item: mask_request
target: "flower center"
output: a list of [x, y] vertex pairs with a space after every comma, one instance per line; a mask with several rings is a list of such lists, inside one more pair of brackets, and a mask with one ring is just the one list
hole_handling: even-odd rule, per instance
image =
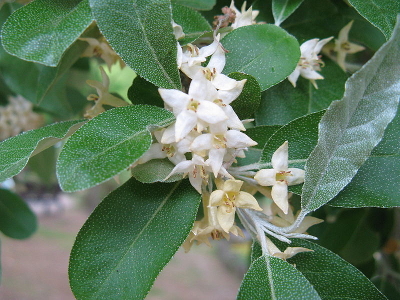
[[191, 111], [197, 112], [197, 109], [200, 104], [200, 102], [192, 98], [192, 100], [191, 98], [187, 106], [188, 111], [189, 110], [193, 110]]
[[291, 171], [281, 171], [277, 173], [276, 174], [276, 181], [286, 181], [286, 177], [290, 176], [294, 176], [291, 173]]
[[170, 144], [168, 144], [163, 146], [162, 151], [165, 151], [166, 155], [171, 158], [172, 157], [175, 155], [176, 151], [175, 147]]
[[203, 74], [205, 75], [206, 79], [210, 81], [214, 79], [216, 75], [217, 72], [215, 68], [214, 67], [211, 71], [210, 69], [206, 67], [206, 68], [203, 69]]
[[231, 213], [233, 210], [233, 209], [235, 206], [236, 193], [232, 192], [226, 192], [225, 195], [224, 200], [224, 204], [226, 207], [226, 211], [227, 213]]
[[226, 140], [223, 134], [217, 134], [219, 135], [214, 135], [213, 140], [213, 144], [214, 148], [218, 149], [225, 148], [226, 148]]

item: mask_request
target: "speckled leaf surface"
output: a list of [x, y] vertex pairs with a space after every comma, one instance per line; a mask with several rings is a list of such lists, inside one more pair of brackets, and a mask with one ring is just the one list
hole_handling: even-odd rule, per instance
[[400, 1], [386, 0], [349, 0], [349, 3], [364, 17], [383, 32], [387, 39], [389, 39], [394, 29], [396, 22], [397, 15], [400, 13]]
[[57, 174], [62, 190], [70, 192], [85, 189], [94, 186], [111, 178], [119, 173], [128, 167], [144, 154], [149, 149], [152, 142], [151, 130], [169, 125], [174, 121], [174, 117], [172, 113], [164, 109], [147, 105], [132, 105], [130, 106], [120, 107], [109, 110], [99, 115], [91, 120], [79, 129], [66, 143], [61, 151], [57, 165]]
[[304, 0], [273, 0], [272, 5], [272, 10], [275, 21], [275, 25], [279, 26], [282, 22], [288, 18], [300, 5]]
[[97, 23], [101, 31], [115, 51], [119, 54], [126, 64], [142, 77], [160, 87], [171, 89], [180, 89], [180, 79], [176, 61], [177, 45], [174, 37], [171, 23], [172, 19], [171, 5], [170, 1], [164, 0], [119, 0], [117, 6], [114, 0], [90, 0], [90, 6]]
[[316, 291], [303, 275], [292, 265], [278, 258], [266, 255], [260, 257], [253, 261], [241, 284], [237, 298], [239, 300], [244, 300], [255, 299], [259, 300], [282, 299], [294, 300], [301, 299], [321, 299]]
[[22, 59], [36, 62], [51, 66], [56, 66], [60, 60], [64, 52], [92, 22], [92, 17], [88, 2], [88, 0], [36, 0], [21, 8], [14, 12], [4, 24], [2, 34], [2, 42], [6, 51]]
[[164, 182], [174, 182], [182, 179], [182, 174], [177, 174], [173, 175], [165, 181], [164, 180], [171, 172], [175, 166], [168, 158], [163, 159], [154, 159], [147, 162], [143, 164], [139, 164], [132, 169], [132, 176], [136, 178], [139, 181], [143, 183]]
[[228, 76], [238, 81], [246, 79], [246, 82], [242, 91], [238, 98], [237, 98], [230, 104], [241, 120], [246, 119], [254, 118], [254, 114], [259, 108], [261, 100], [261, 93], [260, 86], [257, 81], [254, 77], [250, 75], [237, 72], [228, 74]]
[[71, 253], [69, 270], [70, 282], [72, 290], [78, 300], [99, 300], [144, 299], [157, 275], [183, 242], [192, 227], [200, 201], [200, 196], [186, 181], [166, 184], [158, 183], [149, 185], [143, 184], [132, 179], [106, 197], [94, 211], [79, 232]]
[[216, 2], [216, 0], [173, 0], [170, 2], [175, 3], [189, 7], [199, 10], [209, 10], [213, 8]]
[[396, 114], [400, 96], [400, 44], [400, 22], [392, 38], [375, 54], [373, 58], [347, 81], [345, 94], [342, 100], [333, 102], [321, 120], [319, 127], [319, 138], [318, 143], [306, 163], [306, 172], [302, 195], [302, 208], [307, 211], [313, 211], [325, 204], [338, 194], [351, 180], [382, 138], [386, 127], [392, 120]]
[[38, 129], [31, 130], [5, 140], [0, 143], [0, 182], [1, 182], [19, 173], [26, 165], [30, 157], [44, 150], [70, 135], [79, 128], [79, 127], [83, 125], [82, 121], [69, 121], [52, 124]]
[[24, 200], [17, 195], [9, 191], [10, 190], [0, 189], [0, 231], [7, 236], [12, 238], [19, 239], [24, 239], [29, 237], [36, 231], [37, 227], [37, 220], [35, 214], [31, 210]]
[[177, 4], [172, 5], [172, 15], [174, 22], [181, 26], [185, 35], [182, 39], [178, 39], [181, 45], [185, 45], [192, 42], [198, 38], [206, 32], [211, 31], [211, 27], [206, 19], [198, 12], [188, 7]]
[[236, 29], [224, 37], [221, 42], [224, 47], [229, 51], [226, 55], [226, 64], [223, 73], [228, 74], [234, 72], [241, 72], [251, 75], [256, 78], [260, 85], [263, 91], [285, 79], [295, 69], [300, 57], [300, 50], [299, 45], [296, 39], [284, 30], [274, 25], [267, 24], [244, 26]]
[[329, 204], [333, 206], [348, 207], [400, 207], [400, 191], [399, 187], [400, 177], [400, 109], [395, 117], [385, 130], [385, 134], [383, 139], [373, 151], [367, 160], [358, 171], [356, 175], [352, 180]]
[[270, 88], [262, 93], [262, 98], [260, 108], [256, 111], [255, 120], [257, 125], [274, 125], [279, 124], [283, 125], [298, 117], [322, 110], [327, 108], [331, 102], [342, 98], [344, 91], [344, 85], [348, 77], [336, 63], [324, 57], [322, 58], [325, 64], [319, 73], [324, 76], [324, 80], [317, 80], [318, 89], [315, 89], [310, 81], [301, 77], [298, 80], [295, 89], [288, 79]]
[[[289, 247], [302, 247], [313, 250], [313, 252], [306, 252], [300, 253], [289, 259], [288, 263], [295, 266], [310, 283], [318, 293], [320, 298], [325, 300], [342, 299], [356, 300], [363, 299], [386, 299], [372, 283], [356, 268], [329, 250], [314, 243], [305, 240], [293, 239]], [[258, 243], [253, 243], [252, 248], [252, 259], [257, 259], [262, 255], [261, 248]], [[282, 251], [289, 245], [278, 241], [273, 241]]]

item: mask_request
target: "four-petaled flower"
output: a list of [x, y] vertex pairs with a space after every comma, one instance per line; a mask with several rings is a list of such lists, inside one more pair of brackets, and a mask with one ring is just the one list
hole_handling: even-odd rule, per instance
[[240, 191], [243, 181], [229, 179], [224, 182], [217, 178], [216, 183], [218, 189], [212, 192], [210, 196], [210, 206], [218, 206], [217, 217], [220, 225], [225, 232], [229, 232], [234, 223], [236, 207], [252, 209], [262, 211], [262, 208], [258, 204], [257, 200], [250, 194], [246, 192]]
[[287, 215], [289, 206], [288, 199], [288, 185], [296, 185], [304, 182], [304, 170], [296, 168], [288, 168], [288, 142], [286, 141], [275, 151], [272, 157], [271, 162], [273, 169], [263, 169], [257, 172], [254, 178], [261, 186], [272, 186], [271, 196], [273, 200], [282, 211]]

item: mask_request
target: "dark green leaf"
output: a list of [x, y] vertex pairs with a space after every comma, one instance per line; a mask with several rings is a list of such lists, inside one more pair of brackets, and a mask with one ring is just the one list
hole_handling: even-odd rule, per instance
[[19, 239], [24, 239], [29, 237], [36, 231], [37, 227], [37, 222], [35, 214], [33, 213], [23, 199], [22, 199], [17, 195], [9, 191], [4, 189], [0, 189], [0, 231], [6, 235], [12, 238]]
[[139, 76], [136, 76], [131, 86], [128, 91], [128, 97], [130, 101], [134, 104], [147, 104], [156, 106], [164, 108], [164, 103], [158, 91], [158, 87], [148, 81], [144, 79]]
[[310, 113], [319, 111], [327, 108], [333, 100], [342, 99], [344, 91], [344, 84], [347, 78], [346, 74], [342, 70], [337, 64], [330, 60], [323, 58], [325, 62], [325, 66], [320, 73], [324, 76], [325, 80], [318, 80], [318, 89], [314, 88], [310, 81], [300, 77], [295, 89], [288, 80], [286, 80], [270, 88], [262, 93], [262, 101], [259, 110], [256, 111], [256, 125], [271, 125], [280, 124], [284, 125], [294, 119]]
[[400, 1], [384, 0], [349, 0], [349, 3], [364, 17], [375, 26], [383, 32], [387, 39], [389, 39], [395, 27], [397, 15], [400, 13]]
[[282, 299], [311, 299], [321, 299], [311, 284], [307, 280], [295, 267], [279, 258], [265, 255], [258, 258], [252, 263], [242, 282], [237, 299], [242, 300], [256, 299], [259, 300]]
[[356, 174], [361, 165], [366, 161], [372, 150], [382, 139], [385, 129], [392, 120], [396, 114], [400, 95], [400, 83], [398, 79], [400, 72], [400, 64], [396, 63], [400, 60], [400, 25], [399, 23], [392, 38], [387, 42], [363, 68], [352, 76], [346, 83], [346, 91], [342, 100], [333, 102], [321, 120], [319, 127], [319, 142], [307, 161], [305, 179], [302, 196], [302, 208], [307, 211], [312, 211], [322, 206], [338, 194], [351, 180]]
[[90, 5], [98, 25], [101, 31], [115, 51], [120, 55], [124, 62], [142, 77], [156, 85], [163, 88], [176, 89], [180, 89], [180, 79], [176, 61], [177, 47], [172, 28], [171, 7], [170, 1], [164, 0], [120, 0], [116, 6], [114, 0], [90, 0]]
[[174, 22], [181, 26], [185, 35], [185, 37], [179, 40], [180, 44], [184, 45], [192, 42], [198, 38], [206, 32], [211, 31], [211, 27], [205, 18], [199, 13], [190, 8], [180, 5], [176, 4], [172, 6], [172, 14]]
[[400, 180], [400, 110], [398, 110], [397, 115], [385, 130], [385, 134], [383, 139], [373, 151], [371, 155], [358, 171], [356, 175], [352, 180], [329, 204], [333, 206], [348, 207], [400, 207], [400, 190], [398, 187]]
[[304, 0], [273, 0], [272, 5], [272, 9], [275, 21], [275, 25], [279, 26], [282, 22], [288, 18], [300, 5], [303, 1]]
[[238, 81], [245, 79], [247, 80], [241, 93], [238, 98], [233, 101], [231, 105], [234, 110], [237, 114], [240, 119], [246, 119], [253, 118], [255, 113], [259, 108], [261, 100], [261, 93], [260, 86], [257, 81], [253, 76], [237, 72], [233, 73], [229, 73], [229, 77], [234, 79]]
[[164, 181], [165, 178], [170, 174], [172, 170], [175, 166], [172, 162], [170, 162], [168, 158], [163, 159], [154, 159], [147, 162], [143, 164], [139, 164], [132, 169], [132, 175], [139, 181], [143, 183], [164, 182], [174, 182], [182, 179], [182, 174], [176, 174], [170, 177], [168, 180]]
[[44, 150], [70, 135], [80, 127], [84, 123], [81, 121], [67, 121], [50, 125], [37, 129], [28, 131], [14, 137], [12, 137], [0, 143], [0, 155], [2, 158], [0, 162], [0, 182], [17, 174], [24, 168], [28, 161], [28, 158]]
[[138, 159], [149, 149], [152, 142], [151, 130], [169, 125], [174, 121], [174, 117], [172, 113], [168, 111], [157, 107], [145, 105], [132, 105], [128, 106], [111, 109], [99, 115], [88, 122], [73, 135], [64, 146], [60, 154], [57, 164], [57, 174], [62, 190], [70, 192], [85, 189], [94, 186], [111, 178], [127, 168]]
[[268, 24], [257, 25], [244, 26], [234, 30], [223, 38], [221, 42], [224, 47], [229, 51], [226, 55], [226, 64], [224, 69], [224, 73], [241, 72], [251, 75], [256, 78], [260, 85], [263, 91], [283, 80], [292, 73], [299, 60], [300, 54], [300, 50], [299, 45], [296, 39], [284, 30], [274, 25]]
[[84, 300], [141, 299], [145, 298], [156, 277], [185, 239], [193, 225], [201, 196], [186, 182], [167, 184], [156, 183], [149, 185], [143, 184], [131, 179], [104, 199], [102, 203], [97, 207], [79, 232], [71, 253], [69, 272], [71, 286], [76, 298]]
[[186, 6], [199, 10], [209, 10], [213, 8], [216, 2], [216, 0], [173, 0], [170, 2]]
[[21, 8], [11, 15], [4, 25], [2, 33], [4, 48], [10, 53], [17, 56], [22, 59], [36, 62], [51, 66], [56, 66], [60, 60], [64, 52], [80, 35], [92, 22], [92, 17], [87, 0], [37, 0]]

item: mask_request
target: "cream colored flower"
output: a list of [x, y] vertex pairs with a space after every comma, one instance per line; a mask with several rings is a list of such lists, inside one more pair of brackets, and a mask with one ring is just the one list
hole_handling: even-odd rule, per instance
[[296, 168], [288, 168], [288, 142], [286, 141], [276, 150], [272, 157], [271, 161], [273, 169], [263, 169], [257, 172], [254, 178], [261, 186], [272, 186], [271, 196], [273, 200], [282, 211], [287, 215], [289, 206], [288, 199], [288, 185], [296, 185], [304, 182], [304, 170]]
[[123, 100], [112, 95], [108, 92], [110, 81], [109, 83], [109, 78], [101, 66], [100, 69], [102, 76], [102, 82], [91, 80], [86, 80], [87, 84], [95, 88], [96, 88], [98, 95], [94, 94], [89, 95], [87, 99], [95, 101], [95, 105], [91, 108], [87, 110], [84, 116], [88, 118], [92, 118], [105, 111], [102, 105], [108, 105], [116, 107], [125, 106], [129, 104]]
[[278, 249], [274, 243], [268, 238], [266, 238], [267, 246], [268, 250], [270, 254], [271, 255], [282, 259], [285, 260], [292, 257], [297, 254], [303, 252], [312, 252], [313, 250], [302, 247], [288, 247], [282, 252]]
[[346, 71], [345, 63], [345, 59], [347, 54], [353, 54], [361, 51], [365, 49], [365, 47], [349, 42], [348, 38], [349, 32], [351, 28], [354, 21], [355, 20], [352, 20], [344, 27], [340, 30], [339, 34], [338, 39], [335, 39], [335, 44], [334, 51], [337, 52], [337, 62], [340, 67], [345, 71]]
[[222, 228], [225, 232], [229, 232], [234, 223], [236, 207], [241, 208], [245, 208], [257, 210], [262, 212], [262, 209], [258, 204], [257, 200], [250, 194], [246, 192], [240, 191], [243, 181], [229, 179], [224, 182], [220, 179], [216, 179], [216, 183], [218, 190], [213, 191], [210, 196], [210, 206], [217, 206], [218, 208], [217, 218]]
[[80, 38], [78, 39], [88, 43], [89, 45], [81, 55], [83, 57], [93, 57], [93, 56], [102, 58], [107, 64], [109, 70], [111, 70], [112, 65], [119, 61], [119, 62], [122, 69], [125, 65], [121, 58], [117, 54], [110, 46], [103, 36], [99, 39], [91, 38]]
[[255, 24], [255, 18], [258, 16], [259, 12], [258, 10], [252, 10], [252, 5], [247, 11], [246, 9], [247, 1], [244, 1], [243, 3], [240, 11], [235, 7], [234, 0], [232, 0], [230, 7], [235, 13], [236, 15], [235, 20], [231, 25], [231, 27], [235, 29], [244, 26]]

